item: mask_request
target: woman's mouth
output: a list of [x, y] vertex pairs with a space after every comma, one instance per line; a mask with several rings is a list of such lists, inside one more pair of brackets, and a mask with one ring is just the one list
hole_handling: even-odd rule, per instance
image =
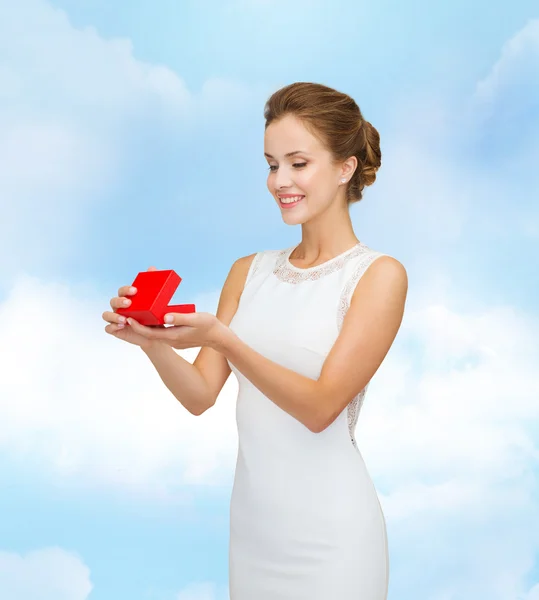
[[302, 195], [294, 195], [296, 196], [289, 195], [284, 196], [279, 196], [279, 201], [281, 208], [287, 209], [295, 206], [306, 196]]

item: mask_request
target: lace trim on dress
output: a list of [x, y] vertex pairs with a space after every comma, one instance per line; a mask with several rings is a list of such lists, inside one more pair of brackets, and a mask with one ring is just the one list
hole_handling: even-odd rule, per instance
[[[341, 293], [337, 314], [337, 323], [338, 331], [340, 332], [347, 311], [350, 305], [352, 295], [356, 285], [370, 264], [377, 258], [384, 254], [370, 250], [369, 252], [359, 263], [344, 287]], [[347, 411], [349, 434], [353, 446], [357, 448], [354, 432], [365, 396], [368, 387], [368, 383], [363, 389], [348, 405]]]
[[278, 254], [273, 272], [281, 281], [294, 284], [309, 280], [317, 280], [334, 272], [341, 268], [350, 260], [360, 255], [371, 252], [367, 246], [360, 242], [343, 254], [321, 264], [313, 267], [303, 269], [298, 267], [295, 267], [287, 260], [296, 246], [282, 250]]

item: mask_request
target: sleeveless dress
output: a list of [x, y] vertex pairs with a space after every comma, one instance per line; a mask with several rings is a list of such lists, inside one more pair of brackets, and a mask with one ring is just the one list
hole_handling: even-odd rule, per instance
[[[385, 520], [377, 494], [355, 440], [355, 428], [367, 385], [324, 432], [314, 433], [264, 395], [229, 362], [239, 384], [236, 411], [239, 444], [230, 508], [229, 573], [230, 600], [387, 600], [389, 562]], [[360, 243], [326, 263], [304, 269], [293, 266], [288, 258], [296, 246], [281, 250], [269, 250], [257, 253], [251, 263], [237, 311], [229, 326], [245, 343], [270, 360], [312, 379], [318, 379], [324, 361], [338, 335], [356, 284], [372, 262], [382, 254]]]

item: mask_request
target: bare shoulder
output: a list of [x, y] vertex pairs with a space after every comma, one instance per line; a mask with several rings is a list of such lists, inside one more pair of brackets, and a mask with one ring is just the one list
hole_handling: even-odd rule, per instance
[[238, 300], [242, 293], [252, 263], [257, 253], [253, 253], [253, 254], [238, 258], [232, 265], [229, 272], [223, 287], [223, 295], [230, 296]]
[[402, 263], [393, 257], [388, 255], [383, 255], [374, 260], [364, 273], [355, 289], [352, 297], [352, 301], [361, 296], [364, 298], [371, 294], [378, 297], [382, 294], [390, 294], [396, 299], [405, 300], [408, 288], [408, 275], [406, 269]]
[[403, 264], [394, 257], [387, 255], [383, 255], [373, 261], [373, 262], [364, 275], [370, 274], [370, 278], [384, 279], [392, 281], [395, 284], [407, 284], [408, 279], [406, 270]]
[[246, 276], [251, 265], [257, 253], [254, 253], [249, 255], [238, 258], [233, 264], [231, 270], [234, 269], [238, 273], [242, 273]]

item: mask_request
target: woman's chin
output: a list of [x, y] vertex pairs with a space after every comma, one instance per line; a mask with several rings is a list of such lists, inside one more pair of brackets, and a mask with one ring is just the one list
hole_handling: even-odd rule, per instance
[[304, 223], [308, 220], [307, 215], [303, 214], [297, 214], [293, 215], [284, 213], [282, 216], [283, 222], [288, 225], [299, 225]]
[[305, 223], [309, 219], [308, 211], [302, 210], [299, 206], [292, 209], [281, 209], [282, 217], [284, 223], [290, 225], [296, 225]]

